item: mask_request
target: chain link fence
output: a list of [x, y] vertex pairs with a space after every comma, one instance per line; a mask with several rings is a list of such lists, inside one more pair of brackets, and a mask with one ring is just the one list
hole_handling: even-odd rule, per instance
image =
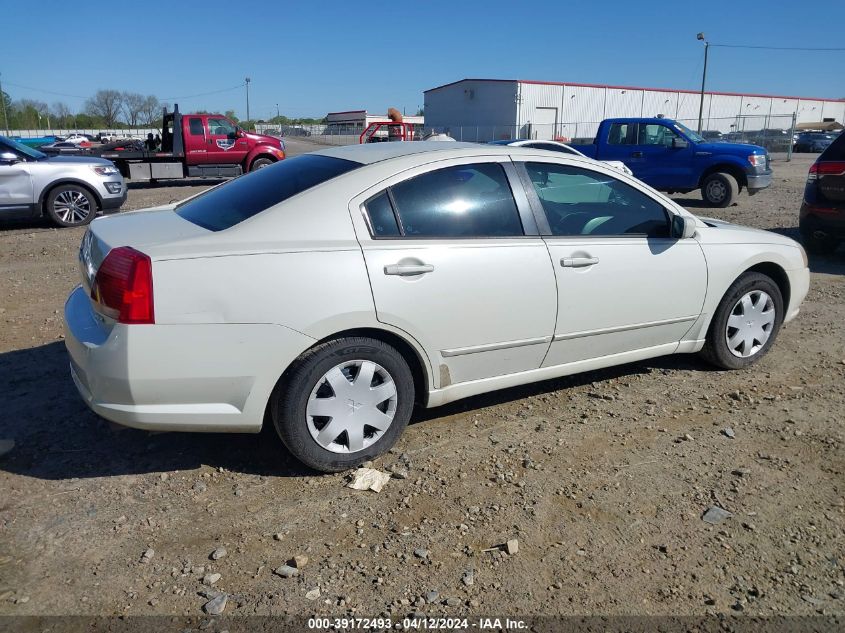
[[[446, 134], [458, 141], [483, 143], [495, 140], [516, 139], [551, 140], [574, 144], [591, 144], [596, 134], [601, 121], [542, 124], [527, 123], [523, 124], [425, 126], [422, 130], [417, 127], [417, 137], [422, 138], [432, 133]], [[785, 153], [790, 156], [796, 135], [794, 115], [772, 115], [768, 116], [742, 116], [706, 119], [701, 135], [707, 141], [744, 143], [762, 146], [772, 153]], [[354, 126], [313, 125], [279, 126], [259, 124], [255, 126], [257, 132], [286, 138], [293, 137], [320, 144], [333, 145], [358, 144], [362, 129]], [[678, 119], [677, 121], [693, 131], [697, 130], [698, 119]]]

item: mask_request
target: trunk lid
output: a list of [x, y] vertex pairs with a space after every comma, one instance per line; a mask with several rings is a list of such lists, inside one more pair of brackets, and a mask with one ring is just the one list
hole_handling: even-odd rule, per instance
[[207, 235], [210, 231], [179, 217], [170, 206], [167, 207], [125, 213], [99, 218], [91, 223], [82, 240], [79, 255], [79, 261], [83, 285], [89, 293], [97, 271], [105, 258], [112, 249], [121, 246], [130, 246], [139, 251], [149, 254], [149, 249], [161, 244], [176, 242]]

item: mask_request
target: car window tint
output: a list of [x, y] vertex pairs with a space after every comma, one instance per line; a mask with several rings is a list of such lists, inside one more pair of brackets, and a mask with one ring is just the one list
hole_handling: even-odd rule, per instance
[[191, 135], [204, 135], [204, 127], [201, 118], [189, 118], [189, 131]]
[[386, 192], [382, 192], [365, 203], [365, 207], [369, 216], [372, 233], [374, 237], [382, 237], [399, 236], [400, 232], [393, 209], [392, 205]]
[[361, 166], [358, 162], [310, 154], [306, 154], [284, 160], [237, 178], [210, 190], [177, 206], [176, 213], [183, 218], [211, 231], [225, 230], [297, 194]]
[[821, 161], [845, 161], [845, 132], [839, 134], [828, 148], [824, 150], [819, 159]]
[[673, 138], [679, 138], [676, 133], [666, 126], [659, 124], [639, 124], [638, 145], [648, 145], [671, 146]]
[[209, 133], [213, 135], [234, 135], [236, 131], [235, 127], [226, 119], [218, 118], [208, 118]]
[[393, 186], [391, 190], [398, 214], [406, 237], [443, 237], [460, 238], [520, 236], [524, 234], [522, 225], [512, 193], [502, 166], [496, 163], [479, 163], [445, 168], [424, 174]]
[[633, 123], [612, 123], [609, 130], [607, 143], [612, 145], [635, 144], [636, 140], [636, 130], [637, 124]]
[[566, 236], [598, 235], [603, 236], [630, 236], [669, 237], [668, 215], [662, 205], [634, 188], [610, 176], [590, 170], [557, 164], [532, 162], [526, 164], [528, 173], [545, 212], [553, 235]]

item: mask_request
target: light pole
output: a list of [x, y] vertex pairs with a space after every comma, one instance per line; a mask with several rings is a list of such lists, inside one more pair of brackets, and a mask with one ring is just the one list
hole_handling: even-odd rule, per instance
[[706, 77], [708, 56], [709, 46], [709, 42], [705, 39], [705, 35], [702, 31], [697, 34], [697, 40], [704, 41], [705, 46], [704, 53], [704, 62], [701, 87], [699, 116], [698, 125], [698, 133], [701, 134], [703, 125], [703, 113], [704, 97]]
[[277, 122], [279, 122], [278, 119], [280, 119], [279, 103], [276, 104], [277, 116]]
[[246, 92], [246, 104], [247, 124], [250, 120], [249, 103], [249, 85], [251, 80], [249, 76], [245, 78]]

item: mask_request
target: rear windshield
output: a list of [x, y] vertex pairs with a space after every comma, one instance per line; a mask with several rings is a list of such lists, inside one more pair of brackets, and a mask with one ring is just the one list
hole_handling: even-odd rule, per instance
[[823, 161], [845, 161], [845, 132], [838, 134], [838, 136], [828, 148], [824, 150], [819, 159]]
[[358, 162], [316, 155], [303, 155], [287, 159], [236, 179], [177, 206], [176, 213], [185, 219], [211, 231], [225, 230], [297, 194], [361, 166]]

